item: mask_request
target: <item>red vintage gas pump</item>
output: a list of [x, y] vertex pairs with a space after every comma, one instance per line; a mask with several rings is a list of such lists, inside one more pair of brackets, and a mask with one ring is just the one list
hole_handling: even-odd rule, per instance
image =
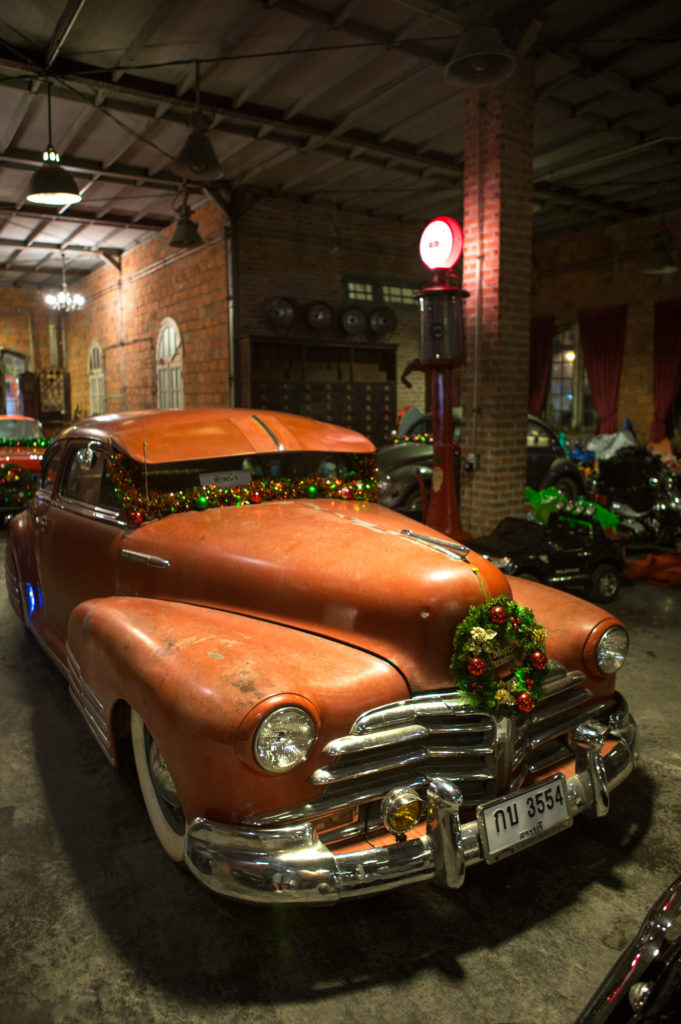
[[416, 293], [420, 308], [420, 352], [418, 360], [408, 365], [402, 378], [414, 368], [431, 375], [434, 454], [431, 494], [424, 517], [427, 524], [456, 539], [463, 540], [467, 537], [461, 526], [455, 482], [452, 440], [452, 412], [454, 393], [454, 371], [465, 363], [462, 298], [468, 295], [455, 284], [451, 269], [460, 257], [463, 246], [463, 233], [458, 223], [450, 217], [438, 217], [426, 226], [420, 238], [420, 256], [425, 265], [434, 272], [429, 285]]

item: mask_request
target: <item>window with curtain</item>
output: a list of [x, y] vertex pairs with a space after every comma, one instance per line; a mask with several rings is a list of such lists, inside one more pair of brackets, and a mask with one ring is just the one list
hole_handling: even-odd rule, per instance
[[183, 354], [182, 341], [178, 325], [172, 318], [168, 317], [163, 320], [158, 336], [156, 354], [156, 362], [158, 401], [158, 409], [174, 409], [183, 408], [184, 404], [183, 377]]
[[557, 429], [564, 431], [579, 431], [594, 433], [598, 428], [598, 419], [589, 385], [579, 333], [578, 325], [575, 323], [558, 329], [553, 338], [549, 387], [546, 403], [545, 418]]
[[91, 346], [88, 357], [88, 373], [90, 404], [90, 415], [97, 415], [105, 412], [105, 385], [103, 355], [100, 345], [96, 343]]

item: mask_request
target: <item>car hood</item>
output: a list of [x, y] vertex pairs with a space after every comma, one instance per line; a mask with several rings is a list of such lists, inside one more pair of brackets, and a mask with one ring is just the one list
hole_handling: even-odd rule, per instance
[[126, 536], [121, 554], [118, 592], [228, 609], [300, 628], [373, 652], [400, 668], [413, 691], [452, 686], [448, 670], [455, 628], [472, 605], [510, 591], [505, 576], [474, 552], [462, 556], [449, 538], [379, 505], [326, 500], [300, 500], [184, 513], [146, 524]]

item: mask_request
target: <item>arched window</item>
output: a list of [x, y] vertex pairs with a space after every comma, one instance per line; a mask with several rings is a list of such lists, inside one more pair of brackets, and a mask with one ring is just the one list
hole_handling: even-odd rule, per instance
[[90, 414], [95, 415], [105, 412], [105, 385], [103, 355], [100, 345], [96, 343], [91, 346], [88, 357], [88, 370], [90, 405]]
[[178, 325], [172, 318], [167, 317], [162, 322], [157, 341], [156, 358], [158, 396], [158, 407], [162, 409], [183, 408], [184, 404], [183, 379], [183, 356], [182, 341]]

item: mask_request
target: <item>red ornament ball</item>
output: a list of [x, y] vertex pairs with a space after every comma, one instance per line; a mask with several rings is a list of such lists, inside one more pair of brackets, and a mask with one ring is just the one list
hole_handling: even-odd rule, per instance
[[487, 671], [487, 664], [485, 659], [476, 656], [470, 659], [466, 666], [469, 673], [474, 676], [481, 676]]
[[489, 617], [492, 623], [496, 625], [502, 625], [506, 623], [508, 616], [506, 611], [502, 605], [494, 605], [489, 612]]
[[515, 704], [517, 709], [521, 712], [528, 713], [532, 711], [535, 705], [535, 702], [532, 696], [528, 693], [522, 692], [516, 698]]
[[529, 655], [529, 663], [534, 670], [542, 671], [547, 668], [548, 662], [547, 656], [542, 651], [536, 650]]
[[130, 520], [133, 525], [141, 525], [144, 521], [144, 513], [138, 510], [131, 513]]

